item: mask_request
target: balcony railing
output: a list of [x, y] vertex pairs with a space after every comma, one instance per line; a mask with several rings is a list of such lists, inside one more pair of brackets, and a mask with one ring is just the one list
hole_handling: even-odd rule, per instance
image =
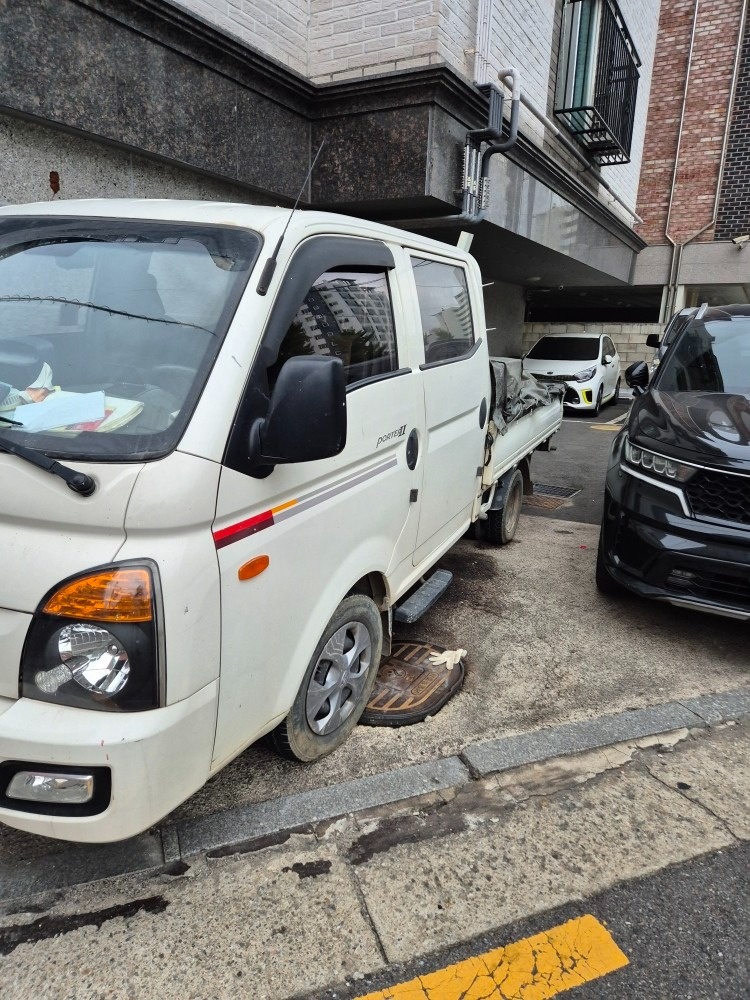
[[629, 163], [638, 87], [640, 60], [621, 13], [615, 0], [568, 0], [565, 6], [558, 68], [555, 113], [575, 139], [599, 165]]

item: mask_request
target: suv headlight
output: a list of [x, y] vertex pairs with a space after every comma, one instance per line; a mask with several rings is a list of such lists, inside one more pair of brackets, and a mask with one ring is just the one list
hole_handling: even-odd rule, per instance
[[596, 372], [596, 365], [589, 368], [579, 372], [574, 375], [574, 379], [578, 382], [583, 382], [588, 381], [593, 378]]
[[79, 575], [64, 582], [47, 595], [32, 619], [22, 656], [20, 683], [20, 696], [66, 705], [108, 711], [137, 711], [157, 707], [160, 703], [160, 651], [158, 647], [157, 618], [156, 567], [139, 563], [112, 566]]
[[628, 439], [625, 444], [625, 455], [628, 463], [660, 476], [682, 483], [686, 482], [697, 472], [696, 468], [684, 464], [654, 453], [648, 450], [635, 446]]

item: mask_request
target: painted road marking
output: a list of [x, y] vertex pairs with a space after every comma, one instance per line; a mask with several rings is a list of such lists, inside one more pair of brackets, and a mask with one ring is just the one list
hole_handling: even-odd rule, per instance
[[600, 431], [609, 431], [618, 432], [621, 428], [620, 426], [607, 423], [603, 424], [590, 424], [589, 426], [591, 430]]
[[629, 965], [628, 959], [602, 924], [591, 915], [587, 914], [541, 933], [387, 989], [358, 998], [358, 1000], [481, 1000], [545, 1000]]

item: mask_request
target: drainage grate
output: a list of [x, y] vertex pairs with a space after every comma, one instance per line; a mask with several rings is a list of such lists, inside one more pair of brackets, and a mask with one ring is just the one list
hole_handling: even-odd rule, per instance
[[525, 496], [523, 500], [524, 505], [536, 507], [550, 510], [554, 510], [563, 506], [566, 502], [565, 498], [534, 495], [529, 496]]
[[580, 489], [552, 485], [538, 484], [534, 484], [533, 489], [533, 494], [537, 496], [556, 497], [566, 499], [570, 499], [580, 493]]

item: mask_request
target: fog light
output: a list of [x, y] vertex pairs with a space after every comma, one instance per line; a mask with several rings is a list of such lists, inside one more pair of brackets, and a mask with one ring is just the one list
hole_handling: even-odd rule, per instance
[[94, 792], [94, 776], [90, 774], [47, 773], [30, 771], [18, 771], [7, 786], [6, 796], [10, 798], [34, 802], [57, 804], [84, 804], [92, 799]]
[[690, 570], [680, 569], [673, 569], [669, 575], [667, 582], [667, 586], [682, 587], [689, 587], [698, 580], [696, 574]]

